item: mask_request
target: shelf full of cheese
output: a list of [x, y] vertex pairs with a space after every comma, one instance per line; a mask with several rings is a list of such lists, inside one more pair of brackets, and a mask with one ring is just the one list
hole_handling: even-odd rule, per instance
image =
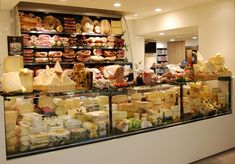
[[50, 151], [63, 148], [67, 146], [76, 146], [76, 144], [81, 144], [94, 142], [99, 139], [109, 136], [109, 128], [108, 130], [109, 118], [108, 113], [105, 109], [108, 103], [108, 97], [100, 95], [94, 92], [87, 94], [78, 94], [58, 96], [45, 95], [33, 96], [28, 96], [6, 97], [4, 102], [5, 106], [5, 123], [7, 155], [9, 159], [16, 157], [20, 157], [37, 153], [50, 149]]
[[55, 13], [46, 14], [48, 13], [39, 12], [19, 11], [19, 16], [21, 33], [23, 37], [24, 52], [23, 50], [24, 63], [55, 63], [56, 61], [63, 62], [73, 62], [77, 61], [84, 62], [94, 61], [92, 62], [111, 61], [123, 61], [125, 58], [125, 47], [126, 49], [125, 41], [121, 38], [124, 34], [122, 28], [121, 18], [111, 18], [91, 16], [74, 15]]

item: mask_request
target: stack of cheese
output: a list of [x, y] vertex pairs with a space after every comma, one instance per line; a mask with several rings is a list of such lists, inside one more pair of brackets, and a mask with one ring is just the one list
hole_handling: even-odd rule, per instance
[[49, 92], [59, 92], [71, 90], [74, 90], [75, 86], [75, 85], [74, 81], [69, 78], [66, 73], [63, 72], [59, 62], [56, 62], [55, 67], [53, 68], [49, 68], [49, 66], [46, 66], [46, 69], [39, 72], [39, 73], [34, 79], [34, 88], [39, 90], [43, 90]]
[[162, 108], [164, 107], [164, 93], [166, 92], [162, 91], [156, 91], [154, 92], [148, 92], [144, 94], [146, 98], [146, 100], [152, 103], [153, 105], [153, 110], [158, 110], [158, 111]]
[[19, 150], [21, 151], [25, 151], [29, 149], [30, 142], [29, 141], [29, 130], [30, 126], [22, 123], [20, 123], [20, 125], [18, 127], [18, 132], [17, 132], [19, 140]]
[[169, 109], [176, 104], [176, 91], [174, 90], [168, 89], [170, 90], [166, 90], [165, 93], [165, 108]]
[[16, 133], [16, 128], [17, 112], [15, 111], [5, 111], [5, 116], [6, 132], [6, 144], [7, 152], [15, 152], [17, 149], [17, 145], [18, 139]]
[[47, 130], [47, 128], [44, 123], [43, 125], [42, 116], [40, 114], [34, 113], [26, 113], [28, 114], [23, 114], [23, 117], [21, 121], [21, 124], [24, 124], [30, 126], [29, 129], [29, 143], [30, 141], [29, 149], [33, 149], [40, 148], [47, 146], [49, 142]]
[[225, 92], [224, 94], [220, 88], [212, 88], [212, 95], [215, 101], [219, 103], [217, 104], [221, 104], [225, 105], [226, 103], [226, 97]]

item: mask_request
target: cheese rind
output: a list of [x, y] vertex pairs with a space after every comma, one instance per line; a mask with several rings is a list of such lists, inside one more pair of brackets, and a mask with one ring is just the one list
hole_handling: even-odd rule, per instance
[[22, 86], [19, 74], [18, 72], [10, 72], [8, 73], [4, 73], [2, 76], [2, 87], [4, 92], [9, 93], [9, 92], [22, 91]]
[[21, 56], [8, 56], [4, 58], [3, 65], [4, 71], [5, 73], [12, 72], [17, 72], [19, 73], [21, 68], [22, 70], [23, 68], [23, 57]]

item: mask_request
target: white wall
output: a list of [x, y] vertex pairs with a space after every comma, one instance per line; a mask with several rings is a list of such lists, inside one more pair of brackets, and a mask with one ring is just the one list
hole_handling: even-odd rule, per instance
[[0, 76], [2, 73], [2, 68], [3, 58], [8, 55], [7, 44], [7, 36], [12, 34], [11, 31], [11, 14], [10, 10], [0, 10], [0, 23], [1, 21], [0, 26], [0, 69], [1, 67], [0, 72]]
[[140, 70], [144, 68], [144, 47], [145, 43], [144, 42], [144, 38], [142, 37], [137, 36], [135, 30], [134, 25], [134, 21], [132, 20], [127, 20], [126, 22], [130, 38], [130, 42], [126, 44], [129, 44], [129, 48], [127, 49], [131, 49], [132, 55], [131, 57], [130, 54], [128, 54], [129, 58], [132, 58], [133, 66], [134, 64], [134, 69], [136, 69], [135, 65], [137, 64]]
[[142, 35], [153, 32], [169, 30], [177, 28], [181, 28], [194, 26], [198, 26], [199, 30], [199, 48], [202, 55], [207, 58], [219, 52], [225, 57], [226, 63], [231, 70], [235, 73], [235, 67], [234, 60], [228, 60], [235, 55], [234, 54], [234, 0], [219, 0], [203, 4], [198, 6], [177, 11], [165, 14], [154, 16], [147, 18], [135, 21], [135, 29], [136, 35]]
[[144, 68], [149, 69], [151, 68], [149, 67], [151, 67], [153, 63], [157, 63], [157, 54], [155, 53], [145, 53], [144, 56], [145, 54], [144, 63]]

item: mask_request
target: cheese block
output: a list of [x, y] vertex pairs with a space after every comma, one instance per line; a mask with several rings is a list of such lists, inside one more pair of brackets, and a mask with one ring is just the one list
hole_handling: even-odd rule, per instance
[[17, 98], [15, 97], [9, 97], [7, 101], [6, 99], [4, 102], [4, 106], [5, 108], [9, 108], [16, 103]]
[[123, 33], [122, 28], [118, 27], [112, 27], [112, 34], [122, 34]]
[[55, 106], [53, 102], [53, 97], [49, 96], [42, 96], [39, 98], [38, 105], [40, 108], [45, 107], [49, 107], [53, 109], [55, 108]]
[[11, 130], [13, 131], [6, 132], [6, 139], [10, 139], [11, 138], [16, 137], [16, 133], [15, 130]]
[[153, 105], [153, 103], [145, 101], [137, 101], [135, 102], [134, 103], [136, 108], [142, 110], [143, 109], [144, 110], [148, 110], [152, 109]]
[[94, 122], [103, 122], [107, 121], [108, 117], [108, 113], [104, 111], [92, 111], [94, 112], [90, 112], [86, 113], [87, 116], [89, 120], [93, 121]]
[[11, 123], [15, 125], [16, 125], [17, 115], [17, 111], [5, 111], [5, 118], [6, 124], [11, 124]]
[[17, 125], [13, 122], [7, 123], [6, 121], [5, 129], [6, 127], [6, 132], [14, 131], [16, 126]]
[[163, 99], [165, 94], [165, 92], [163, 91], [157, 91], [155, 92], [150, 92], [144, 93], [145, 96], [147, 101], [151, 102], [155, 102], [156, 98], [160, 98]]
[[67, 110], [75, 108], [74, 107], [73, 103], [73, 99], [66, 99], [64, 103], [64, 105], [66, 109]]
[[61, 98], [53, 98], [53, 102], [56, 106], [60, 106], [64, 105], [65, 101]]
[[126, 95], [116, 95], [112, 97], [112, 103], [116, 103], [117, 104], [121, 103], [125, 103], [129, 101], [128, 96]]
[[113, 111], [112, 116], [113, 117], [113, 121], [120, 121], [127, 118], [127, 112], [125, 111]]
[[[116, 104], [112, 104], [112, 111], [117, 111], [118, 107], [118, 105]], [[104, 110], [107, 112], [109, 112], [109, 104], [105, 104], [107, 105], [104, 105]]]
[[71, 129], [80, 127], [82, 123], [81, 122], [80, 120], [76, 119], [69, 119], [64, 122], [64, 127], [67, 129]]
[[141, 101], [142, 99], [142, 94], [140, 93], [133, 93], [135, 94], [131, 94], [131, 101]]
[[7, 139], [6, 142], [7, 146], [13, 146], [17, 144], [17, 137], [15, 135], [14, 137]]
[[164, 117], [173, 117], [173, 111], [170, 109], [166, 110], [164, 110]]
[[5, 73], [12, 72], [17, 72], [19, 73], [21, 69], [25, 68], [24, 67], [23, 58], [22, 56], [8, 56], [4, 58], [3, 65], [4, 71]]
[[4, 73], [2, 76], [2, 87], [3, 91], [7, 93], [11, 92], [22, 91], [22, 86], [19, 74], [18, 72], [10, 72], [8, 73]]
[[104, 105], [109, 103], [109, 97], [107, 96], [98, 96], [94, 99], [96, 103], [100, 105], [100, 104]]
[[139, 110], [135, 107], [134, 103], [122, 103], [118, 105], [118, 110], [120, 111], [135, 112]]
[[6, 148], [8, 153], [9, 152], [15, 152], [16, 150], [16, 146], [14, 145], [12, 146], [7, 146]]
[[88, 137], [88, 133], [87, 129], [83, 128], [75, 128], [70, 130], [71, 135], [71, 139], [73, 140], [84, 139]]
[[90, 97], [87, 97], [83, 99], [83, 106], [90, 105], [94, 104], [94, 98]]
[[80, 108], [81, 104], [81, 102], [79, 97], [75, 97], [71, 100], [73, 100], [73, 104], [74, 108]]
[[67, 111], [64, 105], [60, 106], [57, 106], [55, 109], [55, 111], [56, 115], [61, 116], [61, 115], [65, 115], [67, 112]]
[[63, 145], [67, 142], [69, 141], [70, 137], [70, 131], [62, 129], [60, 130], [50, 131], [49, 134], [49, 146]]
[[122, 25], [121, 21], [116, 21], [112, 20], [111, 23], [111, 27], [122, 27]]
[[22, 69], [24, 70], [21, 70], [20, 74], [20, 78], [23, 89], [22, 87], [22, 91], [28, 93], [28, 92], [32, 92], [33, 90], [33, 71], [27, 69]]
[[32, 113], [34, 111], [34, 107], [33, 103], [27, 100], [23, 99], [18, 101], [17, 99], [17, 102], [13, 107], [14, 110], [19, 111], [17, 112], [21, 115], [28, 113]]

